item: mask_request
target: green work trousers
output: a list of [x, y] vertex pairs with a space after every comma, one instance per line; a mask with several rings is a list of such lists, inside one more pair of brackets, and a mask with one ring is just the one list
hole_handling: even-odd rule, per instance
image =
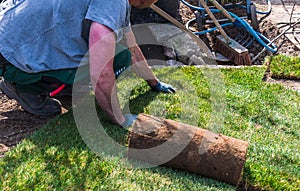
[[[18, 88], [23, 88], [21, 89], [29, 92], [36, 91], [34, 92], [46, 91], [52, 91], [48, 89], [49, 88], [44, 89], [39, 82], [45, 80], [45, 79], [49, 80], [53, 79], [53, 83], [59, 82], [66, 85], [73, 85], [75, 78], [75, 74], [76, 76], [76, 82], [85, 81], [89, 81], [90, 76], [89, 73], [89, 64], [80, 67], [80, 75], [76, 75], [78, 68], [63, 69], [57, 70], [46, 71], [37, 73], [27, 73], [19, 69], [11, 64], [6, 64], [4, 68], [0, 68], [0, 76], [3, 76], [5, 80], [12, 82], [16, 84]], [[114, 60], [114, 66], [113, 64], [114, 71], [119, 71], [120, 69], [129, 67], [131, 62], [131, 54], [129, 50], [124, 46], [120, 44], [116, 44], [116, 51], [117, 55], [115, 55]], [[51, 82], [46, 82], [49, 83]]]

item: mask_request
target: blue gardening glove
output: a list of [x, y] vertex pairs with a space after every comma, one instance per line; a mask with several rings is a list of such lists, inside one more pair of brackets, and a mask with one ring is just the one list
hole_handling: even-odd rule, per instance
[[133, 125], [133, 124], [136, 120], [137, 119], [137, 115], [131, 114], [124, 114], [125, 120], [121, 125], [122, 127], [127, 128]]
[[171, 85], [158, 81], [158, 83], [154, 86], [152, 88], [153, 90], [165, 93], [175, 93], [176, 91], [176, 89]]

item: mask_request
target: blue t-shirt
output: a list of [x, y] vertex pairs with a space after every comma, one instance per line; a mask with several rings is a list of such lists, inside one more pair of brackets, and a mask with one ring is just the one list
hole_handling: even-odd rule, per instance
[[118, 41], [121, 37], [119, 30], [129, 25], [130, 7], [128, 0], [4, 0], [0, 5], [0, 52], [11, 64], [24, 71], [30, 73], [34, 73], [44, 71], [78, 67], [88, 50], [88, 45], [82, 34], [88, 34], [87, 28], [83, 27], [83, 21], [93, 21], [105, 25], [115, 31]]

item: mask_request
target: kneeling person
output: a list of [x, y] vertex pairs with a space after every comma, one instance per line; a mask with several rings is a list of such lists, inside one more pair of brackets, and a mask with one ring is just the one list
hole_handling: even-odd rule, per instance
[[[75, 80], [91, 81], [98, 104], [114, 123], [121, 125], [131, 125], [131, 119], [123, 115], [120, 108], [115, 86], [116, 78], [123, 71], [132, 64], [134, 71], [141, 77], [146, 80], [150, 87], [155, 90], [167, 93], [172, 93], [176, 91], [172, 86], [159, 81], [150, 68], [140, 49], [136, 43], [135, 38], [131, 30], [127, 30], [124, 34], [119, 32], [122, 28], [130, 26], [130, 7], [145, 8], [149, 6], [157, 0], [112, 0], [108, 1], [102, 0], [95, 1], [85, 0], [63, 1], [44, 1], [28, 0], [20, 1], [6, 0], [0, 4], [0, 74], [3, 78], [0, 83], [0, 88], [8, 97], [16, 99], [25, 110], [36, 115], [56, 115], [61, 113], [61, 105], [59, 100], [49, 96], [51, 92], [56, 94], [58, 90], [65, 89], [59, 94], [69, 94], [77, 71], [78, 67], [82, 67], [87, 71], [85, 75]], [[82, 60], [88, 51], [89, 64], [79, 66]], [[123, 47], [119, 42], [124, 36], [127, 47]], [[139, 62], [139, 67], [133, 67]], [[116, 51], [121, 53], [115, 55]]]

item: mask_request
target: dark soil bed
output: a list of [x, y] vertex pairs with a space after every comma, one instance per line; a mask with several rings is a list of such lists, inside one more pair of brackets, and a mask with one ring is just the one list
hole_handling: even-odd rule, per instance
[[[41, 117], [30, 114], [26, 112], [19, 106], [17, 102], [8, 98], [2, 93], [0, 92], [0, 136], [0, 157], [3, 157], [5, 152], [11, 148], [17, 145], [20, 141], [29, 136], [34, 132], [51, 120], [54, 117]], [[260, 28], [260, 32], [267, 37], [271, 39], [275, 38], [279, 33], [279, 27], [270, 20], [266, 18], [262, 20], [261, 19], [259, 24]], [[277, 53], [280, 53], [290, 55], [300, 55], [300, 50], [284, 36], [277, 41], [275, 43], [279, 49]], [[194, 16], [193, 12], [188, 8], [181, 4], [180, 7], [180, 14], [182, 17], [182, 22], [185, 23]], [[241, 191], [246, 190], [252, 191], [261, 189], [248, 185], [246, 181], [242, 181], [237, 190]], [[213, 49], [214, 36], [217, 34], [213, 33], [202, 37], [204, 42]], [[252, 57], [257, 54], [263, 49], [257, 43], [253, 43], [253, 45], [248, 49]], [[266, 55], [272, 55], [268, 52], [263, 53], [253, 64], [257, 65], [261, 65]], [[234, 29], [228, 29], [227, 33], [231, 36], [235, 36], [241, 31]], [[150, 50], [144, 47], [144, 51]], [[152, 52], [147, 54], [154, 54]], [[70, 99], [66, 101], [70, 102]]]

